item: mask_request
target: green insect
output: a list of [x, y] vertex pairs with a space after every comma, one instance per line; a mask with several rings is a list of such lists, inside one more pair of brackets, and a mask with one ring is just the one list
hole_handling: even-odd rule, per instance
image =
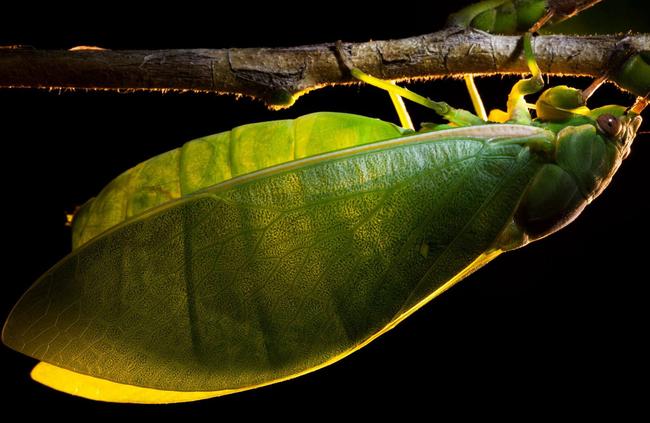
[[[531, 36], [524, 36], [524, 48], [533, 77], [519, 81], [510, 92], [506, 112], [492, 111], [490, 119], [425, 98], [352, 68], [354, 77], [388, 90], [396, 104], [402, 126], [351, 114], [317, 113], [290, 120], [252, 124], [189, 142], [180, 148], [153, 158], [120, 175], [73, 217], [73, 251], [38, 280], [22, 297], [5, 323], [3, 343], [41, 361], [32, 372], [33, 379], [64, 392], [104, 401], [155, 403], [189, 401], [233, 393], [287, 380], [329, 365], [368, 344], [441, 293], [500, 254], [549, 235], [571, 222], [607, 185], [630, 150], [645, 102], [640, 99], [633, 108], [612, 105], [589, 110], [581, 91], [563, 86], [546, 89], [532, 107], [524, 98], [543, 89], [543, 81], [532, 52]], [[448, 122], [414, 131], [400, 98], [404, 97], [429, 107]]]
[[525, 32], [535, 32], [548, 23], [557, 23], [574, 16], [582, 10], [590, 7], [602, 0], [576, 0], [572, 1], [558, 0], [482, 0], [465, 7], [457, 12], [450, 15], [448, 19], [448, 26], [470, 27], [493, 33], [506, 34], [517, 34]]

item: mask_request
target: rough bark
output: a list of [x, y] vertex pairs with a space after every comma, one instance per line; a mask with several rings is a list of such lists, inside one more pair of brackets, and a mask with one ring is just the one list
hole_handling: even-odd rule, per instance
[[[125, 90], [186, 90], [252, 96], [272, 105], [281, 105], [307, 91], [327, 85], [353, 82], [346, 70], [340, 63], [335, 52], [334, 43], [284, 48], [156, 50], [151, 51], [133, 50], [116, 51], [91, 49], [67, 50], [40, 50], [29, 48], [0, 48], [0, 87], [67, 88]], [[470, 73], [480, 75], [528, 72], [518, 40], [522, 37], [491, 35], [480, 31], [449, 28], [438, 32], [402, 39], [343, 44], [352, 62], [359, 68], [378, 77], [398, 80], [452, 76]], [[560, 35], [537, 36], [534, 42], [536, 56], [543, 72], [551, 74], [599, 76], [621, 57], [636, 52], [650, 49], [650, 34], [634, 35], [610, 35], [581, 37]]]

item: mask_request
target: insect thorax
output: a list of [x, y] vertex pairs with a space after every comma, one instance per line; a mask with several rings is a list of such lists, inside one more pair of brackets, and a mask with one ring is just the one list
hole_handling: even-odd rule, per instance
[[530, 242], [547, 236], [562, 228], [574, 220], [591, 201], [603, 191], [620, 165], [624, 152], [616, 142], [605, 138], [591, 123], [577, 126], [568, 126], [558, 131], [554, 143], [554, 150], [534, 177], [521, 200], [510, 224], [503, 232], [498, 242], [501, 249], [507, 250], [520, 247]]

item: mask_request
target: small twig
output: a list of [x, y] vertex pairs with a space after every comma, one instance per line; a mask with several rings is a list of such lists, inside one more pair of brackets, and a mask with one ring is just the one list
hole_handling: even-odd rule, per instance
[[[73, 51], [20, 48], [0, 48], [0, 87], [108, 89], [113, 90], [167, 90], [209, 92], [250, 96], [274, 105], [288, 104], [302, 93], [328, 85], [354, 82], [337, 60], [333, 43], [286, 48], [159, 50], [148, 51], [84, 49]], [[399, 80], [448, 76], [526, 73], [527, 67], [517, 47], [520, 37], [491, 35], [480, 31], [449, 28], [438, 32], [404, 39], [343, 44], [357, 68], [381, 78]], [[606, 69], [612, 53], [623, 46], [628, 51], [636, 52], [650, 49], [650, 34], [633, 35], [609, 35], [584, 37], [557, 35], [540, 36], [535, 39], [535, 53], [543, 73], [550, 74], [600, 76]]]

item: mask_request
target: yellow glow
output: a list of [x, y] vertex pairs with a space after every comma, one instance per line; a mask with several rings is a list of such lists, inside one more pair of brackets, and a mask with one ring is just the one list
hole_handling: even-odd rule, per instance
[[111, 402], [153, 404], [186, 402], [209, 398], [230, 393], [226, 391], [212, 392], [188, 392], [159, 390], [118, 383], [78, 373], [43, 362], [39, 362], [31, 372], [32, 379], [51, 388], [73, 395], [94, 400]]
[[638, 97], [635, 103], [631, 108], [630, 110], [634, 113], [639, 114], [650, 104], [650, 100], [648, 99], [648, 95], [644, 96], [646, 97]]
[[412, 307], [400, 315], [377, 333], [369, 338], [357, 347], [354, 348], [338, 360], [364, 346], [394, 327], [426, 304], [438, 296], [446, 291], [457, 283], [495, 258], [504, 251], [497, 249], [482, 254], [455, 276]]
[[77, 214], [81, 208], [81, 206], [76, 206], [74, 210], [70, 213], [65, 213], [65, 217], [66, 221], [65, 226], [70, 227], [71, 227], [75, 218]]
[[488, 118], [489, 121], [494, 122], [500, 123], [504, 123], [508, 121], [510, 117], [508, 113], [503, 111], [499, 109], [494, 109], [490, 111]]
[[96, 46], [92, 46], [82, 45], [80, 46], [76, 46], [69, 49], [69, 51], [103, 51], [107, 50], [107, 49]]
[[588, 107], [584, 106], [581, 106], [576, 108], [570, 109], [561, 109], [563, 108], [556, 107], [556, 109], [563, 110], [567, 111], [571, 113], [586, 116], [588, 116], [591, 111]]
[[261, 387], [295, 378], [323, 368], [340, 360], [352, 353], [362, 348], [396, 326], [402, 321], [433, 299], [502, 253], [502, 250], [493, 250], [482, 254], [455, 276], [408, 310], [404, 312], [379, 331], [359, 344], [340, 354], [318, 365], [295, 374], [260, 384], [236, 389], [213, 391], [198, 391], [194, 392], [168, 391], [141, 387], [113, 382], [74, 372], [43, 362], [38, 363], [31, 373], [32, 379], [51, 388], [70, 394], [94, 400], [112, 402], [152, 404], [187, 402], [221, 396]]

